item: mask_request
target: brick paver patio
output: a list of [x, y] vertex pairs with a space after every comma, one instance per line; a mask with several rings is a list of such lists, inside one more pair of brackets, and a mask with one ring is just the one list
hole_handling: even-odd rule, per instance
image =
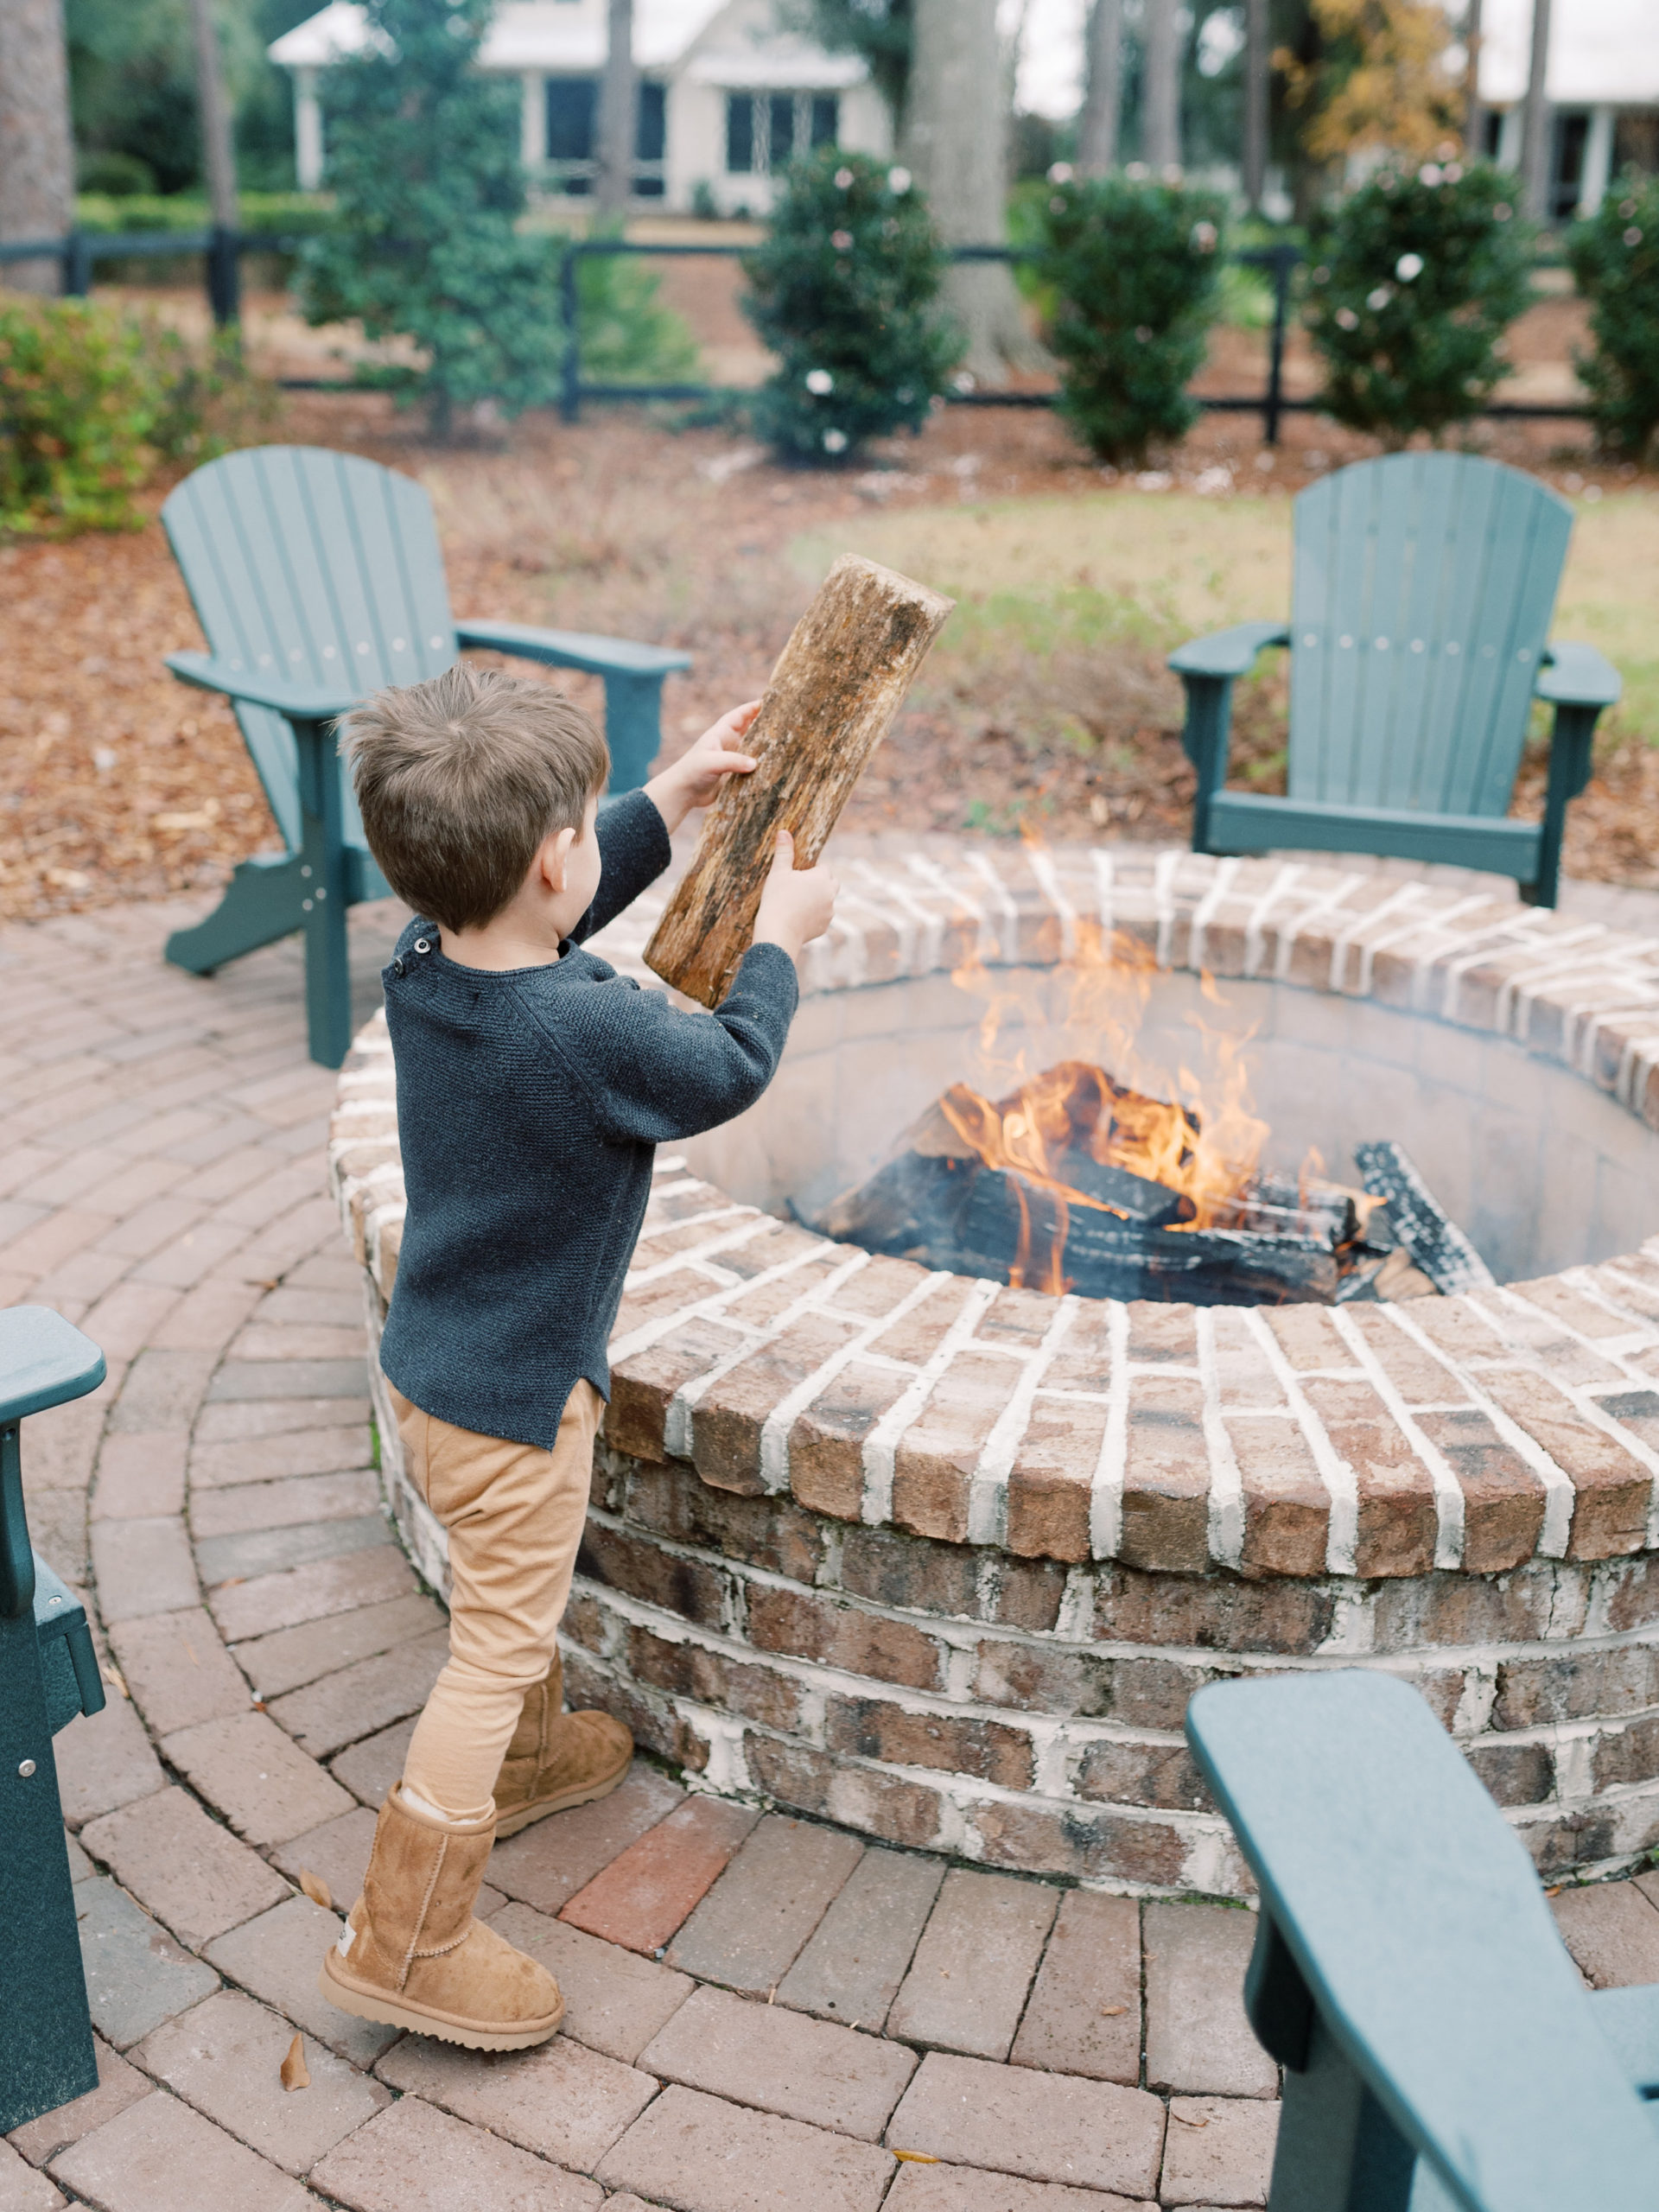
[[[24, 1474], [35, 1544], [91, 1599], [111, 1689], [107, 1711], [56, 1739], [101, 2069], [99, 2091], [0, 2143], [0, 2212], [83, 2202], [112, 2212], [280, 2212], [320, 2202], [372, 2212], [761, 2211], [1094, 2212], [1263, 2204], [1276, 2116], [1276, 2075], [1245, 2024], [1238, 1989], [1254, 1928], [1249, 1913], [1200, 1901], [1141, 1903], [908, 1855], [823, 1825], [693, 1794], [643, 1761], [608, 1801], [545, 1821], [497, 1848], [479, 1910], [553, 1967], [567, 1995], [566, 2032], [537, 2051], [484, 2057], [350, 2019], [316, 1993], [319, 1958], [359, 1884], [374, 1818], [444, 1650], [443, 1618], [388, 1535], [372, 1467], [359, 1276], [325, 1188], [324, 1138], [334, 1078], [304, 1058], [297, 946], [270, 948], [205, 981], [166, 968], [160, 948], [185, 911], [146, 906], [0, 933], [9, 1046], [0, 1150], [0, 1301], [52, 1304], [104, 1346], [111, 1374], [94, 1397], [29, 1423]], [[1593, 1985], [1659, 1980], [1659, 1874], [1559, 1897], [1562, 1933]], [[396, 918], [372, 907], [353, 916], [354, 974], [366, 1017]], [[1659, 900], [1573, 888], [1593, 918], [1651, 926]], [[298, 2031], [311, 2087], [285, 2094], [278, 2068]]]

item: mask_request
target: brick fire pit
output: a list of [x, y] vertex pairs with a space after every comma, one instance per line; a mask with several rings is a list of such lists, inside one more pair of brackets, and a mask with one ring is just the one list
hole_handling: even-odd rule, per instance
[[[761, 1796], [896, 1842], [1121, 1888], [1242, 1894], [1248, 1880], [1179, 1736], [1185, 1700], [1216, 1675], [1304, 1666], [1381, 1664], [1418, 1683], [1548, 1872], [1624, 1864], [1659, 1839], [1659, 946], [1503, 902], [1356, 872], [1122, 849], [988, 855], [938, 846], [851, 865], [835, 936], [810, 950], [802, 1012], [779, 1078], [749, 1116], [658, 1161], [653, 1199], [613, 1345], [616, 1380], [566, 1643], [569, 1686], [715, 1790]], [[1102, 932], [1124, 932], [1155, 957], [1147, 1036], [1177, 1045], [1190, 1014], [1255, 1031], [1255, 1094], [1284, 1163], [1315, 1142], [1338, 1174], [1356, 1140], [1397, 1137], [1507, 1287], [1397, 1305], [1259, 1308], [1100, 1303], [999, 1287], [836, 1245], [780, 1217], [788, 1200], [809, 1212], [871, 1167], [912, 1115], [950, 1081], [983, 1077], [984, 979], [1014, 1007], [1032, 1068], [1077, 1050], [1075, 969]], [[372, 1338], [394, 1281], [404, 1207], [390, 1051], [377, 1017], [342, 1070], [332, 1148], [339, 1199], [365, 1270]], [[380, 1418], [386, 1501], [422, 1570], [442, 1587], [442, 1535], [403, 1480], [394, 1426]], [[645, 901], [601, 943], [631, 973], [656, 913]], [[1224, 1012], [1200, 996], [1200, 969], [1224, 979]]]

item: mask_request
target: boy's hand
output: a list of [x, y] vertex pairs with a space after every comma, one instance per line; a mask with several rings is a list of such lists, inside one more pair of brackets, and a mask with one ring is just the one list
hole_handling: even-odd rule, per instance
[[779, 830], [774, 856], [758, 909], [753, 942], [777, 944], [797, 959], [804, 944], [825, 932], [832, 918], [840, 884], [829, 869], [821, 864], [808, 869], [796, 868], [792, 836]]
[[671, 833], [691, 810], [710, 804], [728, 775], [750, 773], [757, 764], [754, 757], [737, 749], [737, 742], [748, 731], [761, 703], [754, 699], [729, 711], [709, 728], [677, 760], [645, 786]]

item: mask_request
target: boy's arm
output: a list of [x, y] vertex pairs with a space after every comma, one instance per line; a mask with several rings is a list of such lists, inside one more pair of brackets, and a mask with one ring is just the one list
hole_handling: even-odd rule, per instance
[[588, 1090], [604, 1134], [618, 1141], [674, 1142], [715, 1126], [741, 1112], [759, 1097], [776, 1071], [799, 995], [794, 963], [787, 951], [773, 943], [751, 946], [721, 1006], [713, 1014], [681, 1012], [660, 992], [637, 990], [620, 979], [581, 995], [561, 1020], [557, 1043]]
[[578, 944], [601, 929], [626, 908], [665, 868], [672, 855], [668, 829], [659, 810], [646, 791], [641, 789], [600, 802], [595, 827], [601, 858], [601, 880], [593, 903], [570, 931]]
[[601, 883], [594, 902], [570, 934], [579, 943], [615, 918], [663, 871], [671, 856], [671, 836], [691, 810], [709, 804], [728, 774], [752, 772], [754, 758], [734, 749], [736, 741], [753, 722], [760, 702], [753, 700], [721, 716], [696, 743], [641, 790], [601, 803], [596, 826], [602, 862]]

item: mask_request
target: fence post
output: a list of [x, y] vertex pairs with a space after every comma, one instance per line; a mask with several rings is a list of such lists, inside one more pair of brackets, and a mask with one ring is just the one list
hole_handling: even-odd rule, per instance
[[92, 257], [86, 235], [77, 228], [72, 230], [65, 238], [62, 249], [62, 287], [65, 296], [86, 297], [92, 289]]
[[581, 371], [579, 320], [580, 303], [577, 277], [577, 247], [572, 243], [564, 249], [561, 271], [562, 308], [564, 323], [561, 409], [562, 419], [568, 423], [575, 423], [580, 419]]
[[236, 231], [220, 225], [213, 226], [206, 254], [206, 275], [207, 296], [215, 325], [221, 329], [239, 321], [239, 238]]
[[1263, 410], [1263, 442], [1271, 448], [1279, 444], [1283, 400], [1283, 367], [1290, 276], [1299, 256], [1295, 248], [1281, 243], [1272, 249], [1274, 308], [1268, 388]]

